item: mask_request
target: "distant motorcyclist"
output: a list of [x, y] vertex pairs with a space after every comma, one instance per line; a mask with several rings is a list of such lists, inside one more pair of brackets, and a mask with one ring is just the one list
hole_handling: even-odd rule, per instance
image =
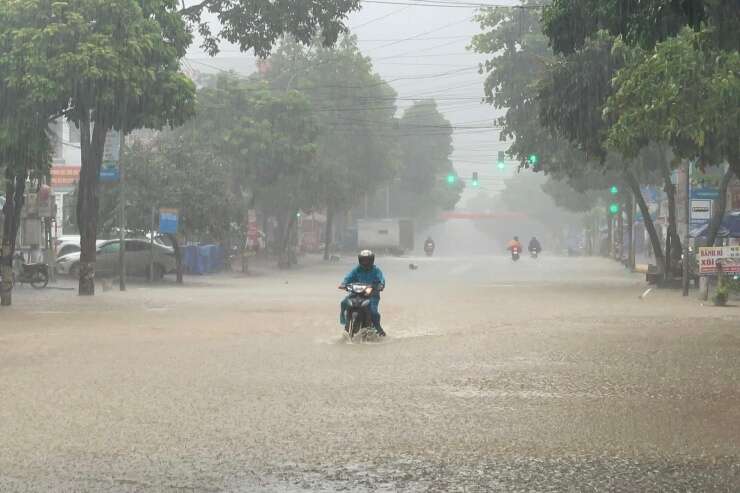
[[[379, 311], [380, 293], [385, 287], [385, 278], [380, 268], [374, 265], [375, 259], [375, 254], [369, 250], [362, 250], [358, 256], [358, 263], [360, 264], [347, 274], [342, 282], [339, 286], [340, 289], [344, 289], [346, 285], [355, 283], [360, 284], [366, 284], [372, 286], [373, 290], [370, 305], [370, 310], [373, 323], [378, 333], [381, 337], [386, 335], [380, 324], [381, 318]], [[345, 298], [340, 305], [340, 323], [344, 326], [346, 323], [345, 313], [348, 306], [348, 298]]]
[[428, 236], [424, 244], [424, 250], [428, 256], [432, 255], [435, 249], [435, 243], [431, 236]]
[[542, 247], [540, 243], [537, 239], [537, 238], [533, 236], [529, 243], [528, 250], [530, 253], [534, 253], [538, 254], [542, 252]]
[[513, 252], [516, 247], [520, 253], [522, 250], [522, 246], [520, 241], [519, 240], [518, 236], [514, 236], [512, 240], [509, 241], [507, 246], [507, 250]]

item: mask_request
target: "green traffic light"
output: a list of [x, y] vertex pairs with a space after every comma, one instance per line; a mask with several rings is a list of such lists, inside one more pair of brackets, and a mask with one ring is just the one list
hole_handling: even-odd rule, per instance
[[539, 159], [538, 155], [534, 154], [530, 154], [528, 158], [528, 162], [532, 165], [537, 165], [539, 161]]
[[610, 189], [610, 193], [613, 195], [617, 195], [619, 193], [619, 189], [616, 185], [612, 185]]
[[479, 183], [480, 184], [478, 180], [473, 180], [472, 182], [472, 186], [475, 187], [479, 187]]
[[456, 177], [454, 174], [450, 174], [448, 175], [447, 176], [447, 183], [451, 185], [456, 183]]
[[505, 167], [505, 163], [502, 161], [498, 161], [497, 164], [497, 166], [499, 170], [503, 170]]
[[609, 212], [614, 215], [619, 213], [620, 212], [620, 208], [619, 204], [615, 203], [612, 203], [609, 208]]

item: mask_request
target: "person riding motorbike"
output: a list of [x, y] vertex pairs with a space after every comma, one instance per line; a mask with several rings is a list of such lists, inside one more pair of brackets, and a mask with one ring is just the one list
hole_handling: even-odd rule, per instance
[[424, 248], [425, 252], [433, 252], [435, 249], [435, 243], [431, 236], [428, 236], [424, 244]]
[[522, 246], [519, 240], [518, 236], [513, 236], [515, 237], [511, 240], [510, 240], [507, 246], [507, 250], [513, 252], [513, 251], [516, 247], [520, 253], [522, 250]]
[[[381, 318], [379, 311], [380, 293], [385, 287], [385, 278], [380, 268], [375, 265], [375, 254], [369, 250], [362, 250], [358, 256], [358, 266], [348, 273], [339, 286], [339, 289], [345, 289], [346, 285], [356, 283], [369, 285], [373, 287], [373, 292], [370, 303], [370, 311], [373, 324], [381, 338], [386, 335], [380, 324]], [[341, 302], [340, 309], [340, 322], [343, 327], [346, 323], [345, 313], [348, 306], [348, 297]]]
[[540, 243], [537, 239], [537, 238], [533, 236], [529, 243], [528, 250], [530, 253], [534, 253], [538, 254], [542, 252], [542, 247]]

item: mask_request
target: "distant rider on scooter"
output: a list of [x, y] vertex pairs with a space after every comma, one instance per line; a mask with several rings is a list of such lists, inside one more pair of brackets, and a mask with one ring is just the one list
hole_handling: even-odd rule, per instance
[[540, 243], [537, 239], [537, 238], [533, 236], [529, 243], [528, 250], [531, 253], [537, 254], [537, 255], [542, 252], [542, 247]]
[[522, 250], [522, 246], [519, 240], [518, 236], [514, 236], [513, 240], [508, 241], [507, 250], [512, 251], [516, 248], [521, 252]]
[[[373, 252], [369, 250], [364, 250], [359, 253], [358, 258], [359, 265], [347, 274], [342, 282], [339, 286], [339, 289], [344, 289], [346, 285], [356, 283], [369, 285], [373, 287], [373, 293], [371, 298], [370, 309], [373, 323], [379, 335], [382, 337], [386, 335], [380, 324], [381, 317], [379, 311], [380, 293], [385, 287], [385, 281], [383, 273], [378, 267], [374, 265], [375, 260], [375, 256]], [[342, 302], [340, 308], [340, 322], [343, 327], [346, 323], [345, 314], [347, 307], [347, 297]]]
[[427, 255], [430, 256], [432, 255], [435, 249], [435, 243], [431, 236], [428, 236], [424, 244], [424, 250]]

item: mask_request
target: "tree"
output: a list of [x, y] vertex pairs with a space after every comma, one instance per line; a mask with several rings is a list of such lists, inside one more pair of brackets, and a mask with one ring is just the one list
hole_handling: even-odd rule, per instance
[[12, 266], [27, 181], [30, 178], [35, 180], [48, 174], [51, 161], [51, 145], [46, 129], [47, 122], [43, 114], [36, 112], [27, 113], [9, 111], [12, 102], [2, 101], [0, 113], [0, 169], [4, 169], [5, 199], [2, 209], [3, 222], [0, 236], [2, 240], [0, 254], [0, 306], [8, 306], [12, 304], [13, 275]]
[[[477, 18], [485, 32], [474, 37], [472, 45], [476, 51], [496, 55], [481, 68], [489, 73], [485, 85], [487, 98], [495, 107], [506, 110], [505, 116], [499, 120], [502, 140], [516, 138], [507, 153], [519, 159], [521, 167], [530, 167], [529, 156], [535, 153], [539, 162], [538, 168], [581, 191], [606, 188], [612, 183], [621, 163], [612, 159], [608, 163], [618, 167], [614, 170], [605, 165], [606, 151], [603, 144], [608, 127], [602, 122], [600, 108], [611, 91], [609, 82], [619, 61], [613, 59], [604, 65], [605, 57], [609, 57], [610, 41], [606, 38], [597, 43], [574, 64], [554, 54], [550, 49], [535, 9], [494, 8], [484, 10]], [[649, 218], [647, 224], [658, 260], [662, 259], [662, 249], [654, 226]], [[638, 179], [629, 180], [641, 206], [647, 212], [647, 204], [641, 199]], [[526, 2], [524, 6], [536, 6], [537, 2]], [[587, 76], [577, 70], [591, 70]]]
[[[106, 135], [112, 127], [127, 132], [135, 128], [179, 124], [192, 113], [194, 91], [192, 83], [179, 72], [179, 61], [192, 39], [184, 21], [174, 14], [174, 2], [170, 0], [143, 2], [132, 0], [82, 0], [49, 4], [42, 0], [25, 0], [12, 3], [14, 10], [2, 27], [10, 42], [12, 60], [19, 66], [11, 83], [29, 86], [33, 98], [42, 99], [49, 94], [64, 102], [55, 109], [79, 127], [81, 136], [81, 168], [77, 209], [77, 216], [81, 237], [81, 253], [79, 294], [94, 295], [94, 279], [98, 204], [97, 187]], [[30, 16], [34, 22], [26, 22]]]
[[[268, 2], [260, 0], [201, 0], [178, 11], [202, 37], [202, 46], [212, 55], [218, 54], [220, 42], [225, 41], [238, 45], [241, 51], [253, 49], [258, 56], [265, 57], [269, 55], [271, 47], [277, 42], [284, 33], [288, 33], [301, 44], [310, 44], [319, 34], [325, 47], [333, 45], [340, 34], [346, 31], [344, 23], [349, 13], [359, 9], [361, 0], [313, 0], [309, 2], [290, 0], [275, 0]], [[208, 20], [208, 16], [217, 16], [221, 27], [220, 32], [214, 33]]]
[[315, 172], [305, 191], [313, 191], [317, 206], [326, 208], [327, 216], [325, 255], [327, 259], [332, 240], [333, 221], [337, 213], [351, 209], [360, 197], [373, 194], [395, 175], [397, 167], [397, 152], [395, 91], [374, 71], [370, 60], [361, 53], [355, 37], [347, 35], [341, 38], [336, 47], [326, 47], [316, 41], [307, 48], [288, 38], [269, 60], [269, 70], [266, 76], [272, 87], [282, 90], [296, 88], [310, 101], [318, 132]]
[[[550, 163], [559, 159], [572, 160], [572, 148], [565, 140], [554, 137], [550, 131], [539, 123], [539, 107], [536, 83], [546, 74], [547, 64], [555, 58], [547, 44], [547, 39], [542, 33], [537, 11], [529, 8], [491, 8], [482, 10], [476, 18], [484, 32], [473, 37], [471, 46], [474, 51], [492, 56], [481, 67], [481, 71], [488, 73], [484, 86], [486, 101], [498, 109], [505, 110], [505, 115], [496, 122], [502, 127], [499, 137], [501, 141], [513, 140], [506, 154], [519, 160], [521, 167], [529, 167], [529, 156], [536, 153], [540, 158], [540, 169], [547, 169]], [[539, 2], [528, 0], [522, 4], [527, 7], [534, 6]]]
[[[670, 178], [670, 166], [665, 152], [651, 153], [645, 147], [650, 141], [645, 141], [638, 160], [638, 153], [627, 157], [609, 152], [606, 143], [611, 122], [604, 118], [604, 109], [608, 99], [614, 92], [612, 79], [617, 71], [624, 63], [623, 53], [613, 49], [614, 40], [607, 32], [600, 31], [587, 41], [579, 50], [559, 59], [552, 64], [550, 72], [539, 84], [540, 118], [543, 124], [564, 136], [585, 153], [596, 158], [593, 169], [621, 175], [625, 184], [632, 192], [645, 219], [645, 223], [659, 268], [666, 273], [670, 272], [671, 264], [680, 254], [680, 240], [677, 233], [675, 214], [674, 188]], [[669, 196], [669, 245], [673, 246], [666, 260], [664, 256], [660, 238], [649, 213], [647, 204], [642, 196], [640, 184], [652, 180], [659, 176]], [[572, 175], [581, 171], [582, 167], [563, 163], [569, 169], [566, 173]]]
[[[179, 211], [179, 234], [191, 240], [225, 240], [229, 233], [231, 224], [238, 219], [236, 215], [235, 199], [229, 192], [231, 174], [225, 165], [207, 148], [192, 140], [185, 137], [180, 130], [162, 132], [151, 141], [135, 141], [126, 150], [123, 161], [126, 171], [127, 202], [131, 204], [127, 210], [127, 228], [144, 233], [151, 232], [151, 210], [158, 211], [160, 207], [175, 208]], [[116, 203], [119, 188], [116, 184], [103, 194], [103, 199], [112, 204]], [[115, 227], [116, 223], [110, 223], [109, 228]]]
[[[311, 38], [320, 26], [326, 42], [332, 42], [343, 28], [343, 21], [347, 12], [359, 6], [355, 0], [319, 1], [308, 4], [284, 0], [268, 3], [252, 0], [233, 2], [208, 0], [180, 9], [177, 0], [80, 0], [64, 2], [51, 2], [47, 0], [22, 0], [11, 4], [3, 13], [0, 33], [13, 53], [12, 60], [21, 70], [11, 70], [16, 85], [25, 84], [33, 89], [35, 98], [40, 99], [50, 94], [64, 96], [66, 102], [58, 109], [79, 126], [81, 133], [82, 165], [77, 208], [82, 240], [79, 294], [94, 295], [95, 237], [98, 199], [96, 190], [106, 134], [112, 127], [127, 132], [134, 128], [181, 124], [192, 113], [194, 89], [192, 83], [178, 71], [180, 61], [192, 40], [191, 27], [196, 25], [209, 52], [216, 53], [219, 40], [237, 41], [243, 51], [252, 48], [260, 55], [268, 52], [275, 40], [285, 32], [292, 32], [302, 40]], [[207, 13], [217, 13], [223, 26], [219, 33], [212, 34], [205, 19]]]
[[446, 176], [454, 171], [450, 157], [453, 150], [452, 141], [452, 125], [439, 111], [434, 100], [417, 101], [403, 113], [398, 125], [400, 162], [398, 190], [398, 204], [396, 214], [421, 218], [431, 218], [440, 210], [449, 210], [454, 208], [460, 198], [464, 185], [459, 179], [453, 184], [447, 184]]
[[[696, 0], [681, 2], [662, 0], [643, 1], [629, 0], [556, 0], [543, 11], [545, 30], [556, 52], [572, 55], [581, 51], [596, 39], [603, 36], [602, 29], [619, 38], [613, 54], [621, 55], [627, 62], [614, 81], [615, 92], [604, 109], [611, 126], [608, 132], [608, 147], [634, 157], [650, 142], [668, 143], [677, 159], [697, 159], [702, 167], [719, 164], [726, 158], [734, 170], [738, 152], [738, 119], [737, 110], [739, 102], [737, 58], [740, 47], [740, 10], [735, 0]], [[660, 169], [670, 204], [669, 229], [674, 245], [680, 245], [675, 226], [675, 193], [668, 166], [661, 164]], [[714, 211], [709, 240], [713, 242], [724, 212], [722, 206]], [[723, 197], [730, 179], [727, 174], [723, 182]], [[674, 248], [674, 257], [681, 253]]]
[[694, 32], [687, 29], [675, 37], [659, 43], [652, 52], [641, 52], [632, 57], [626, 67], [618, 73], [615, 82], [617, 89], [608, 102], [607, 113], [613, 115], [615, 122], [609, 132], [609, 146], [631, 156], [649, 140], [667, 142], [678, 156], [684, 159], [697, 159], [701, 167], [717, 165], [727, 161], [735, 174], [740, 178], [740, 64], [740, 53], [715, 50], [706, 42], [706, 31]]
[[556, 53], [572, 53], [583, 47], [588, 38], [600, 30], [605, 30], [614, 36], [620, 36], [629, 44], [649, 49], [659, 42], [676, 35], [686, 26], [697, 31], [705, 25], [711, 25], [713, 43], [719, 48], [731, 51], [740, 48], [740, 11], [736, 0], [688, 0], [680, 2], [669, 0], [554, 0], [550, 5], [545, 6], [543, 14], [544, 29]]
[[[308, 186], [285, 188], [285, 184], [300, 181], [303, 185], [315, 172], [316, 134], [315, 124], [307, 100], [295, 91], [274, 91], [263, 80], [239, 78], [235, 73], [224, 73], [213, 77], [197, 94], [196, 116], [179, 128], [159, 134], [150, 144], [135, 143], [125, 154], [130, 202], [136, 204], [130, 213], [132, 226], [148, 232], [151, 207], [177, 207], [180, 211], [182, 234], [191, 239], [231, 240], [232, 224], [243, 225], [248, 209], [261, 202], [280, 205], [280, 210], [307, 206]], [[106, 203], [114, 204], [117, 191], [114, 187], [104, 197]], [[282, 224], [287, 223], [287, 209]]]

